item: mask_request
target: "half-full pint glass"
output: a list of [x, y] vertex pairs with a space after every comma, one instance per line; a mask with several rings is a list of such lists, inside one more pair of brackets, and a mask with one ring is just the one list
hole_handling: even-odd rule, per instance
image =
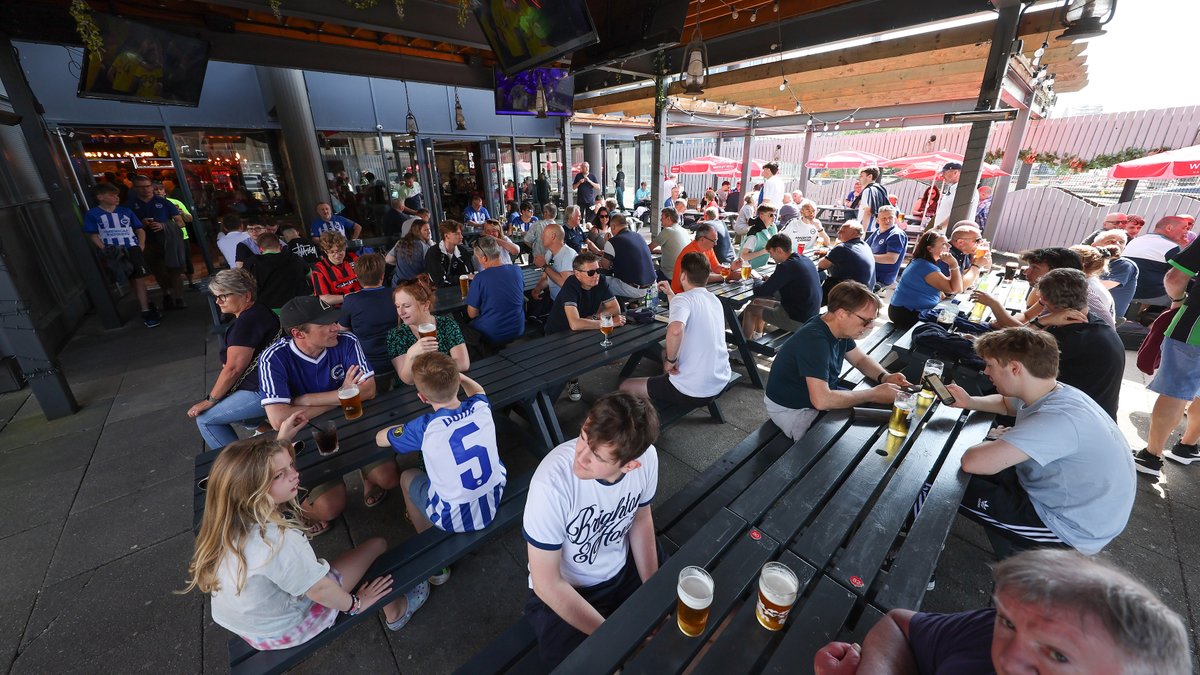
[[748, 263], [743, 263], [740, 270], [742, 280], [749, 280], [751, 277], [752, 266]]
[[893, 411], [889, 420], [889, 425], [888, 429], [890, 434], [903, 437], [907, 435], [909, 430], [909, 422], [916, 404], [916, 396], [913, 392], [902, 389], [895, 395]]
[[346, 419], [351, 420], [361, 417], [363, 412], [361, 402], [361, 397], [359, 387], [355, 385], [343, 389], [339, 389], [338, 394], [339, 401]]
[[935, 394], [932, 389], [926, 382], [926, 377], [931, 374], [936, 375], [940, 378], [943, 374], [944, 370], [944, 363], [939, 360], [934, 359], [930, 359], [925, 362], [922, 374], [922, 388], [918, 397], [931, 401], [935, 398]]
[[461, 295], [465, 298], [468, 294], [470, 281], [470, 277], [467, 275], [460, 275], [459, 279]]
[[760, 576], [758, 599], [756, 610], [756, 616], [760, 624], [768, 630], [777, 631], [783, 628], [789, 613], [797, 597], [799, 589], [799, 582], [794, 572], [784, 564], [776, 562], [770, 562], [763, 566]]
[[685, 568], [679, 573], [677, 590], [678, 596], [677, 623], [681, 632], [690, 637], [695, 637], [701, 634], [705, 629], [714, 591], [714, 583], [710, 575], [702, 567], [690, 566]]

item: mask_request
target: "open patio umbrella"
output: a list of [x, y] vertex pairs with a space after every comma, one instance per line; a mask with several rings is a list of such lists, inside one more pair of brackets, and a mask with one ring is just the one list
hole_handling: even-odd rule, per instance
[[[713, 171], [719, 176], [725, 177], [732, 176], [741, 176], [742, 164], [740, 161], [735, 161], [732, 165]], [[762, 169], [766, 162], [758, 159], [751, 159], [750, 174], [751, 177], [761, 176]]]
[[848, 169], [872, 167], [877, 167], [888, 160], [884, 157], [870, 152], [847, 150], [833, 153], [810, 161], [805, 164], [806, 168], [821, 169]]
[[[908, 166], [895, 173], [895, 177], [918, 180], [941, 180], [941, 170], [946, 162], [934, 161], [923, 161]], [[1001, 176], [1010, 175], [995, 165], [985, 162], [981, 166], [980, 178], [992, 178]]]
[[962, 163], [964, 159], [963, 155], [943, 150], [902, 157], [886, 161], [881, 164], [881, 167], [894, 168], [902, 168], [926, 162], [932, 162], [938, 164], [938, 170], [947, 163], [952, 162]]
[[1137, 180], [1150, 179], [1164, 179], [1200, 176], [1200, 144], [1175, 150], [1155, 154], [1114, 165], [1110, 170], [1109, 177], [1115, 179]]
[[728, 172], [732, 168], [740, 167], [740, 161], [715, 155], [706, 155], [690, 159], [670, 167], [670, 172], [674, 174], [699, 174]]

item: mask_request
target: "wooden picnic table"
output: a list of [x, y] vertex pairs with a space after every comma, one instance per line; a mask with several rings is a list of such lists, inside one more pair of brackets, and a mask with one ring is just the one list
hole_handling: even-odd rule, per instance
[[847, 207], [832, 205], [818, 205], [816, 208], [816, 217], [825, 226], [827, 231], [832, 231], [837, 228], [830, 228], [830, 225], [839, 225], [845, 221], [857, 217], [858, 209]]
[[[1026, 302], [1030, 289], [1028, 281], [1020, 277], [1010, 280], [1003, 279], [1000, 271], [998, 279], [989, 274], [992, 285], [988, 292], [999, 300], [1010, 313], [1016, 314], [1026, 311]], [[919, 321], [894, 343], [893, 350], [903, 360], [907, 360], [912, 348], [912, 338], [917, 327], [923, 323]], [[971, 289], [957, 296], [960, 317], [968, 319], [975, 303], [970, 300]], [[979, 320], [985, 322], [995, 320], [989, 308]]]
[[[678, 548], [665, 564], [562, 663], [557, 672], [700, 673], [805, 672], [818, 648], [838, 636], [861, 635], [889, 608], [919, 606], [969, 479], [959, 468], [963, 450], [984, 438], [992, 416], [944, 407], [936, 402], [918, 409], [907, 437], [894, 436], [887, 431], [888, 411], [862, 408], [825, 413], [802, 439], [793, 443], [769, 422], [694, 482], [706, 491], [698, 501], [682, 492], [655, 512], [662, 539]], [[759, 573], [764, 563], [775, 560], [786, 564], [800, 580], [800, 593], [783, 630], [774, 633], [761, 627], [755, 616]], [[713, 576], [715, 590], [705, 631], [697, 638], [684, 637], [675, 624], [678, 571], [689, 565], [703, 566]], [[908, 524], [915, 500], [926, 483], [932, 485], [918, 515]]]

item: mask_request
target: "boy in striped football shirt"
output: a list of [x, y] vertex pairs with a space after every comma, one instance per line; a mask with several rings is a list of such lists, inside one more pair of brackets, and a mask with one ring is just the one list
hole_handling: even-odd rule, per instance
[[[448, 532], [470, 532], [480, 530], [490, 524], [501, 499], [506, 481], [506, 468], [500, 459], [490, 404], [482, 386], [460, 372], [453, 359], [439, 352], [427, 352], [413, 359], [412, 372], [419, 397], [432, 407], [433, 411], [406, 424], [383, 429], [377, 435], [377, 445], [391, 447], [398, 453], [421, 451], [426, 469], [413, 468], [402, 472], [400, 482], [410, 520], [419, 534], [433, 526]], [[429, 579], [432, 584], [440, 585], [449, 579], [449, 568]], [[457, 397], [460, 384], [468, 398], [460, 402]]]
[[144, 323], [149, 328], [159, 326], [159, 315], [149, 307], [146, 279], [150, 274], [143, 255], [146, 238], [141, 221], [131, 210], [120, 205], [120, 190], [115, 184], [101, 183], [95, 187], [94, 194], [98, 205], [85, 213], [83, 228], [91, 241], [102, 253], [115, 281], [119, 283], [128, 280], [139, 302]]

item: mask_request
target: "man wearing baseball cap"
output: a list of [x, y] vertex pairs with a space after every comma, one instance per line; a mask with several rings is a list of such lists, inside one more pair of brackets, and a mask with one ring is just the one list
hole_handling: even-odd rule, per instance
[[[942, 172], [944, 186], [937, 205], [936, 214], [933, 221], [935, 228], [946, 231], [957, 192], [959, 179], [961, 174], [962, 165], [957, 162], [949, 162], [944, 165]], [[977, 210], [978, 202], [978, 191], [972, 186], [968, 186], [971, 192], [971, 202], [966, 213], [973, 218]]]
[[[314, 296], [300, 296], [288, 301], [279, 311], [283, 336], [263, 351], [258, 361], [261, 403], [273, 428], [277, 429], [284, 420], [300, 410], [310, 420], [339, 406], [338, 390], [354, 385], [358, 387], [362, 402], [376, 397], [374, 372], [360, 345], [359, 339], [350, 332], [339, 332], [338, 320], [342, 311]], [[328, 529], [328, 522], [340, 513], [345, 503], [345, 487], [339, 480], [316, 487], [308, 493], [302, 506], [311, 525], [310, 535], [318, 534]], [[378, 462], [363, 468], [364, 496], [370, 507], [382, 500], [387, 490], [400, 484], [395, 464], [390, 458], [385, 462]]]

